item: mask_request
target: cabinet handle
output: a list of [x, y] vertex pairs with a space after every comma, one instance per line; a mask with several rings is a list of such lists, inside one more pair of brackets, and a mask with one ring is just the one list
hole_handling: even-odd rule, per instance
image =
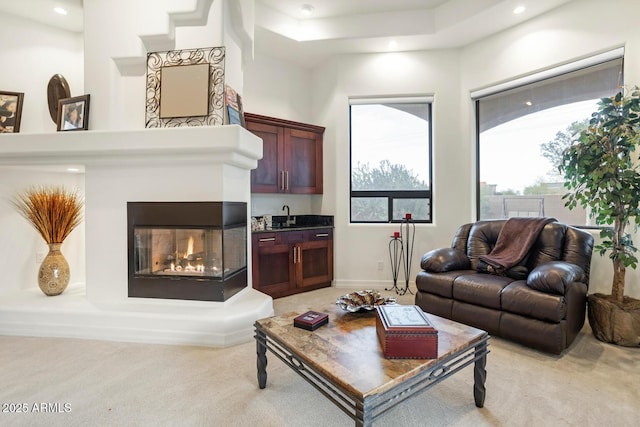
[[318, 237], [327, 237], [330, 235], [327, 233], [319, 233], [314, 236]]
[[293, 263], [295, 264], [297, 263], [296, 252], [297, 247], [294, 246], [293, 249]]
[[288, 171], [285, 171], [286, 181], [285, 190], [289, 191], [289, 175]]
[[282, 191], [285, 191], [285, 172], [286, 171], [282, 170], [280, 172], [280, 187]]
[[301, 247], [299, 246], [297, 247], [298, 251], [298, 262], [302, 262], [302, 260]]
[[260, 237], [259, 242], [264, 242], [275, 241], [275, 237], [270, 237], [272, 238], [261, 238]]

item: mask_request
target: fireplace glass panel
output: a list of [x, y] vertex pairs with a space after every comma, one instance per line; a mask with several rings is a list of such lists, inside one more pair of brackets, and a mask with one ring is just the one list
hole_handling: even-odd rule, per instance
[[[154, 227], [134, 227], [134, 276], [180, 276], [210, 278], [222, 278], [233, 274], [246, 267], [246, 226], [221, 230], [217, 228], [176, 228]], [[223, 237], [225, 241], [223, 254]]]

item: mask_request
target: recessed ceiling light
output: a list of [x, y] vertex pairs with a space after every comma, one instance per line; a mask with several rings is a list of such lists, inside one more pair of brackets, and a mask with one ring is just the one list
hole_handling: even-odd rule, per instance
[[300, 7], [300, 13], [304, 16], [310, 16], [312, 15], [314, 11], [314, 7], [313, 6], [308, 4], [305, 4]]
[[525, 11], [525, 7], [523, 6], [517, 6], [513, 11], [514, 14], [519, 14]]
[[532, 102], [531, 101], [527, 101], [526, 100], [525, 105], [530, 106], [532, 106]]
[[67, 15], [67, 11], [64, 8], [60, 7], [55, 7], [53, 10], [57, 13], [61, 15]]

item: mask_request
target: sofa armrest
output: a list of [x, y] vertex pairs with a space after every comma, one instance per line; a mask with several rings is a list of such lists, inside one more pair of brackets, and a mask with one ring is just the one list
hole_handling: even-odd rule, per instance
[[421, 262], [421, 267], [423, 270], [436, 273], [449, 271], [469, 269], [470, 267], [470, 261], [466, 254], [458, 250], [451, 248], [440, 248], [428, 252], [423, 255]]
[[527, 285], [532, 289], [543, 292], [561, 295], [565, 295], [566, 289], [568, 285], [574, 282], [586, 282], [586, 275], [582, 268], [574, 264], [560, 261], [553, 261], [539, 266], [532, 270], [527, 279]]

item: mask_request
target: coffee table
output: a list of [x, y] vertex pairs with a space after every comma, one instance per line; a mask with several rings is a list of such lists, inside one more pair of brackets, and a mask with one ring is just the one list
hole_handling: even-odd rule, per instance
[[383, 413], [405, 400], [435, 385], [473, 363], [474, 367], [474, 382], [473, 393], [477, 407], [483, 407], [485, 398], [486, 360], [489, 335], [484, 331], [433, 315], [427, 315], [438, 330], [438, 359], [385, 359], [375, 332], [375, 312], [349, 313], [333, 305], [315, 310], [329, 314], [329, 323], [313, 331], [293, 327], [293, 319], [303, 312], [294, 312], [255, 321], [257, 357], [257, 373], [259, 388], [265, 388], [267, 380], [267, 349], [305, 379], [353, 419], [357, 426], [368, 426]]

